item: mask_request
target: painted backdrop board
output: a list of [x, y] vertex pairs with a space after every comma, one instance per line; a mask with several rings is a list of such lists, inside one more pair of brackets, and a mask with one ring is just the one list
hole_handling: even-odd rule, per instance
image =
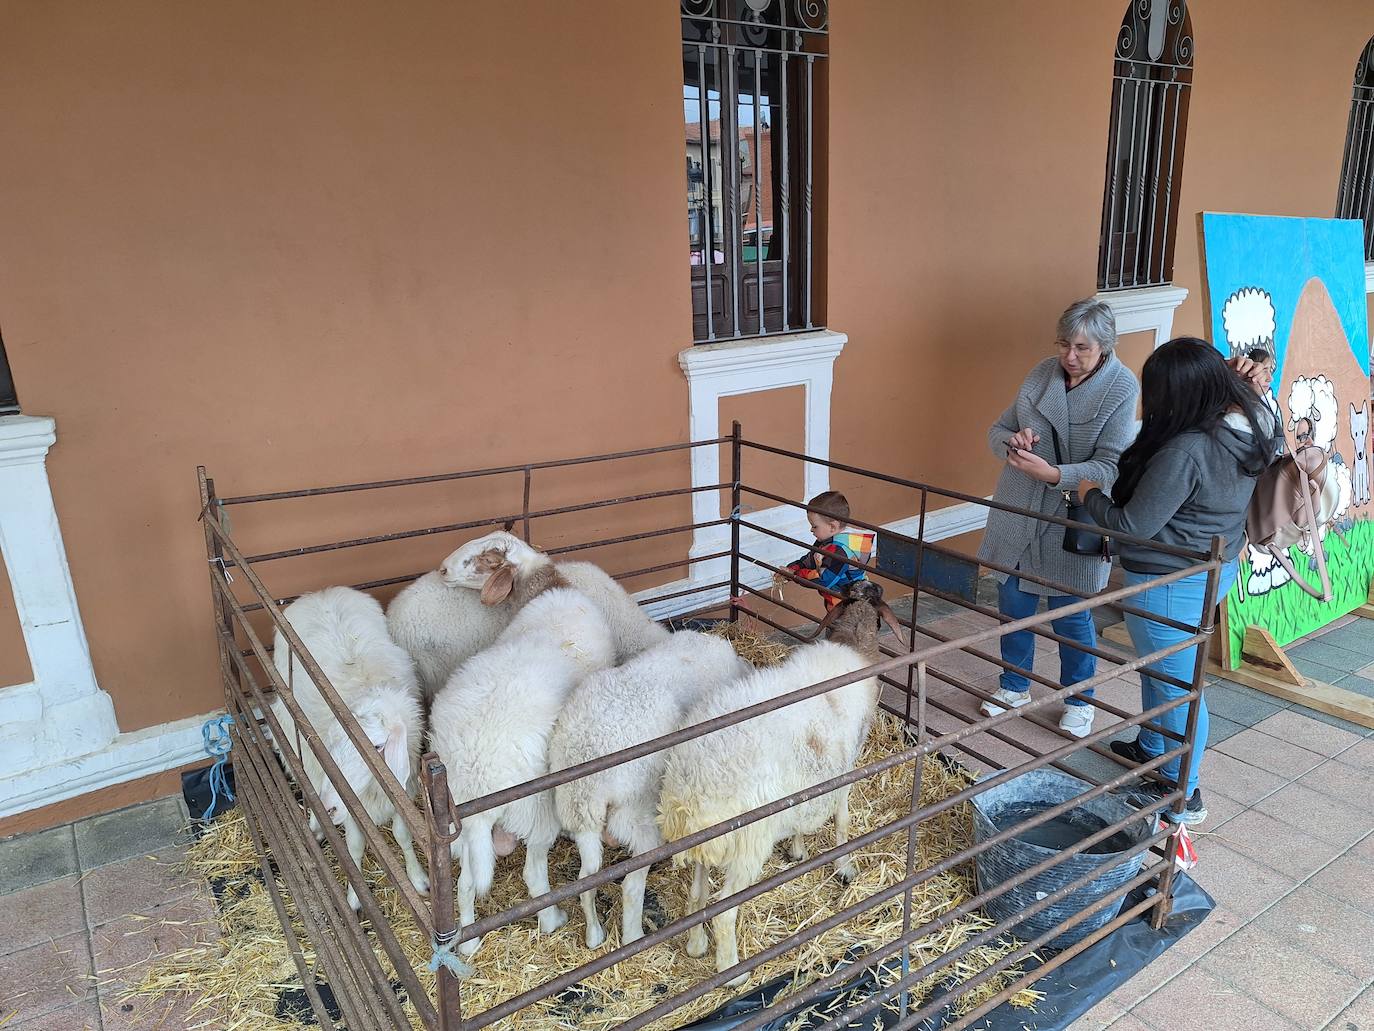
[[1297, 418], [1312, 417], [1316, 429], [1313, 441], [1327, 453], [1342, 492], [1335, 520], [1322, 528], [1318, 540], [1290, 550], [1295, 567], [1311, 584], [1318, 584], [1313, 546], [1324, 548], [1333, 586], [1333, 601], [1323, 603], [1305, 593], [1271, 557], [1249, 548], [1242, 552], [1237, 583], [1225, 605], [1230, 657], [1238, 656], [1246, 625], [1265, 627], [1280, 644], [1288, 644], [1366, 603], [1374, 570], [1374, 508], [1371, 504], [1369, 451], [1370, 361], [1361, 221], [1204, 213], [1201, 217], [1210, 340], [1227, 358], [1264, 348], [1278, 361], [1267, 405], [1281, 416], [1290, 448]]

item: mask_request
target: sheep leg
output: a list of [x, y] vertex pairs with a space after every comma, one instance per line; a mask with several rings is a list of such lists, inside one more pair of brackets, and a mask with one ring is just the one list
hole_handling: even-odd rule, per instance
[[[708, 867], [704, 864], [698, 863], [693, 866], [693, 877], [687, 905], [687, 915], [700, 911], [706, 905], [710, 886]], [[694, 957], [704, 956], [708, 948], [708, 939], [705, 923], [698, 923], [688, 930], [687, 955]]]
[[[737, 925], [738, 906], [725, 911], [714, 918], [712, 923], [716, 941], [716, 968], [719, 973], [739, 963], [736, 929]], [[747, 870], [738, 866], [728, 866], [721, 895], [722, 900], [754, 884], [763, 868], [751, 865]], [[727, 982], [726, 987], [735, 988], [742, 986], [748, 981], [749, 973], [745, 972]]]
[[391, 822], [392, 832], [402, 853], [408, 876], [412, 884], [421, 895], [427, 895], [430, 887], [427, 873], [419, 861], [415, 851], [414, 841], [407, 824], [400, 814], [396, 812]]
[[[457, 882], [458, 918], [458, 932], [475, 922], [475, 899], [476, 895], [473, 875], [469, 864], [465, 862], [461, 864], [459, 877]], [[458, 951], [465, 957], [471, 957], [480, 947], [481, 937], [462, 942], [458, 946]]]
[[793, 860], [798, 862], [806, 860], [809, 855], [808, 851], [805, 845], [804, 835], [797, 833], [791, 840], [789, 851], [789, 857]]
[[[362, 863], [365, 847], [365, 838], [357, 821], [349, 815], [343, 822], [347, 851], [361, 874], [362, 868]], [[348, 892], [348, 903], [355, 912], [360, 912], [361, 906], [355, 887], [350, 878]]]
[[[586, 877], [599, 871], [603, 866], [602, 839], [599, 831], [585, 831], [574, 835], [581, 859], [579, 878]], [[580, 900], [586, 923], [585, 941], [588, 948], [595, 949], [604, 943], [606, 936], [604, 928], [599, 920], [596, 908], [596, 888], [590, 888], [580, 893]]]
[[[836, 791], [836, 804], [835, 817], [837, 846], [847, 843], [850, 829], [849, 796], [849, 786]], [[850, 883], [858, 877], [858, 870], [852, 852], [836, 861], [836, 874], [843, 883]]]
[[[622, 883], [622, 945], [628, 944], [643, 936], [643, 907], [649, 867], [645, 866], [626, 875]], [[627, 843], [633, 856], [639, 856], [663, 843], [655, 822], [651, 819], [633, 827]]]
[[[541, 831], [526, 842], [526, 856], [524, 868], [524, 879], [533, 899], [549, 892], [548, 856], [557, 836], [556, 824], [547, 838]], [[541, 933], [551, 933], [567, 922], [567, 914], [559, 907], [555, 905], [539, 910], [538, 923]]]

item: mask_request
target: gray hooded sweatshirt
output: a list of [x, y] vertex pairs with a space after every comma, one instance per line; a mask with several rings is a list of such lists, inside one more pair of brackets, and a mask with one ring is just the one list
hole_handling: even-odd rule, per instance
[[[1120, 507], [1098, 488], [1087, 493], [1084, 503], [1097, 524], [1117, 533], [1126, 534], [1201, 553], [1209, 552], [1213, 535], [1224, 538], [1224, 560], [1233, 560], [1241, 550], [1246, 514], [1257, 479], [1243, 470], [1257, 458], [1255, 440], [1247, 417], [1228, 413], [1215, 433], [1189, 432], [1172, 439], [1149, 459], [1129, 503]], [[1194, 564], [1185, 558], [1156, 551], [1140, 545], [1118, 543], [1118, 552], [1122, 566], [1131, 572], [1152, 574], [1168, 573]]]

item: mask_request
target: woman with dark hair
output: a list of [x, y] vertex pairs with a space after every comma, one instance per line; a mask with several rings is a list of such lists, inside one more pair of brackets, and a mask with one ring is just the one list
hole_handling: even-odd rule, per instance
[[[1096, 522], [1114, 532], [1198, 552], [1207, 552], [1215, 535], [1225, 540], [1218, 596], [1223, 597], [1234, 583], [1247, 511], [1257, 476], [1270, 461], [1270, 417], [1250, 382], [1258, 371], [1249, 359], [1224, 360], [1216, 349], [1195, 337], [1170, 340], [1151, 355], [1142, 369], [1142, 427], [1134, 443], [1124, 451], [1111, 498], [1095, 487], [1082, 492], [1084, 503]], [[1207, 573], [1199, 573], [1163, 586], [1149, 588], [1131, 599], [1136, 607], [1194, 626], [1202, 622]], [[1182, 696], [1186, 691], [1149, 675], [1153, 671], [1187, 683], [1194, 677], [1195, 646], [1166, 657], [1141, 672], [1142, 711]], [[1190, 565], [1186, 559], [1122, 542], [1119, 553], [1127, 585], [1139, 585]], [[1126, 624], [1138, 655], [1161, 650], [1191, 635], [1140, 616], [1126, 615]], [[1141, 729], [1135, 742], [1112, 742], [1112, 750], [1135, 764], [1145, 763], [1172, 746], [1157, 732]], [[1204, 747], [1198, 746], [1185, 779], [1187, 798], [1184, 812], [1168, 818], [1188, 824], [1202, 823], [1207, 814], [1197, 781]], [[1167, 730], [1183, 734], [1189, 707], [1179, 706], [1157, 719]], [[1196, 739], [1205, 747], [1209, 721], [1205, 702], [1200, 700]], [[1181, 761], [1176, 757], [1160, 769], [1164, 777], [1177, 780]], [[1155, 786], [1150, 789], [1160, 797], [1169, 790]]]

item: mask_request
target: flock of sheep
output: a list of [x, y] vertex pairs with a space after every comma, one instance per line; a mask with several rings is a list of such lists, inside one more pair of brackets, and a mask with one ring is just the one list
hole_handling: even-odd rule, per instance
[[[590, 562], [558, 563], [507, 532], [495, 532], [465, 544], [399, 594], [385, 612], [374, 598], [348, 587], [331, 587], [298, 598], [283, 613], [397, 779], [413, 794], [423, 736], [445, 764], [455, 802], [468, 801], [871, 665], [877, 660], [880, 619], [899, 629], [876, 584], [859, 580], [823, 624], [824, 638], [794, 649], [780, 666], [755, 671], [721, 638], [690, 631], [671, 633], [648, 618], [614, 579]], [[601, 869], [603, 843], [643, 853], [854, 769], [876, 708], [879, 682], [871, 677], [466, 818], [453, 845], [460, 927], [474, 922], [476, 902], [489, 894], [497, 861], [525, 844], [524, 881], [533, 898], [549, 892], [548, 854], [560, 833], [576, 841], [584, 877]], [[776, 843], [790, 840], [793, 859], [805, 858], [804, 838], [835, 818], [837, 842], [848, 837], [848, 788], [796, 805], [678, 853], [674, 863], [693, 866], [689, 911], [706, 906], [713, 867], [724, 873], [723, 898], [756, 883]], [[373, 822], [390, 821], [412, 883], [422, 894], [430, 888], [407, 827], [278, 631], [273, 661]], [[357, 863], [365, 850], [363, 833], [307, 747], [301, 750], [304, 769]], [[628, 874], [622, 887], [622, 945], [640, 937], [647, 866]], [[734, 908], [713, 919], [718, 971], [738, 963]], [[598, 948], [606, 938], [591, 890], [581, 893], [588, 948]], [[551, 933], [568, 919], [558, 906], [539, 911], [539, 930]], [[699, 923], [689, 931], [687, 949], [693, 957], [706, 954], [707, 930]], [[273, 709], [288, 736], [294, 737], [290, 714], [279, 699]], [[852, 855], [836, 864], [841, 879], [855, 875]], [[481, 943], [475, 938], [459, 946], [470, 957]]]

